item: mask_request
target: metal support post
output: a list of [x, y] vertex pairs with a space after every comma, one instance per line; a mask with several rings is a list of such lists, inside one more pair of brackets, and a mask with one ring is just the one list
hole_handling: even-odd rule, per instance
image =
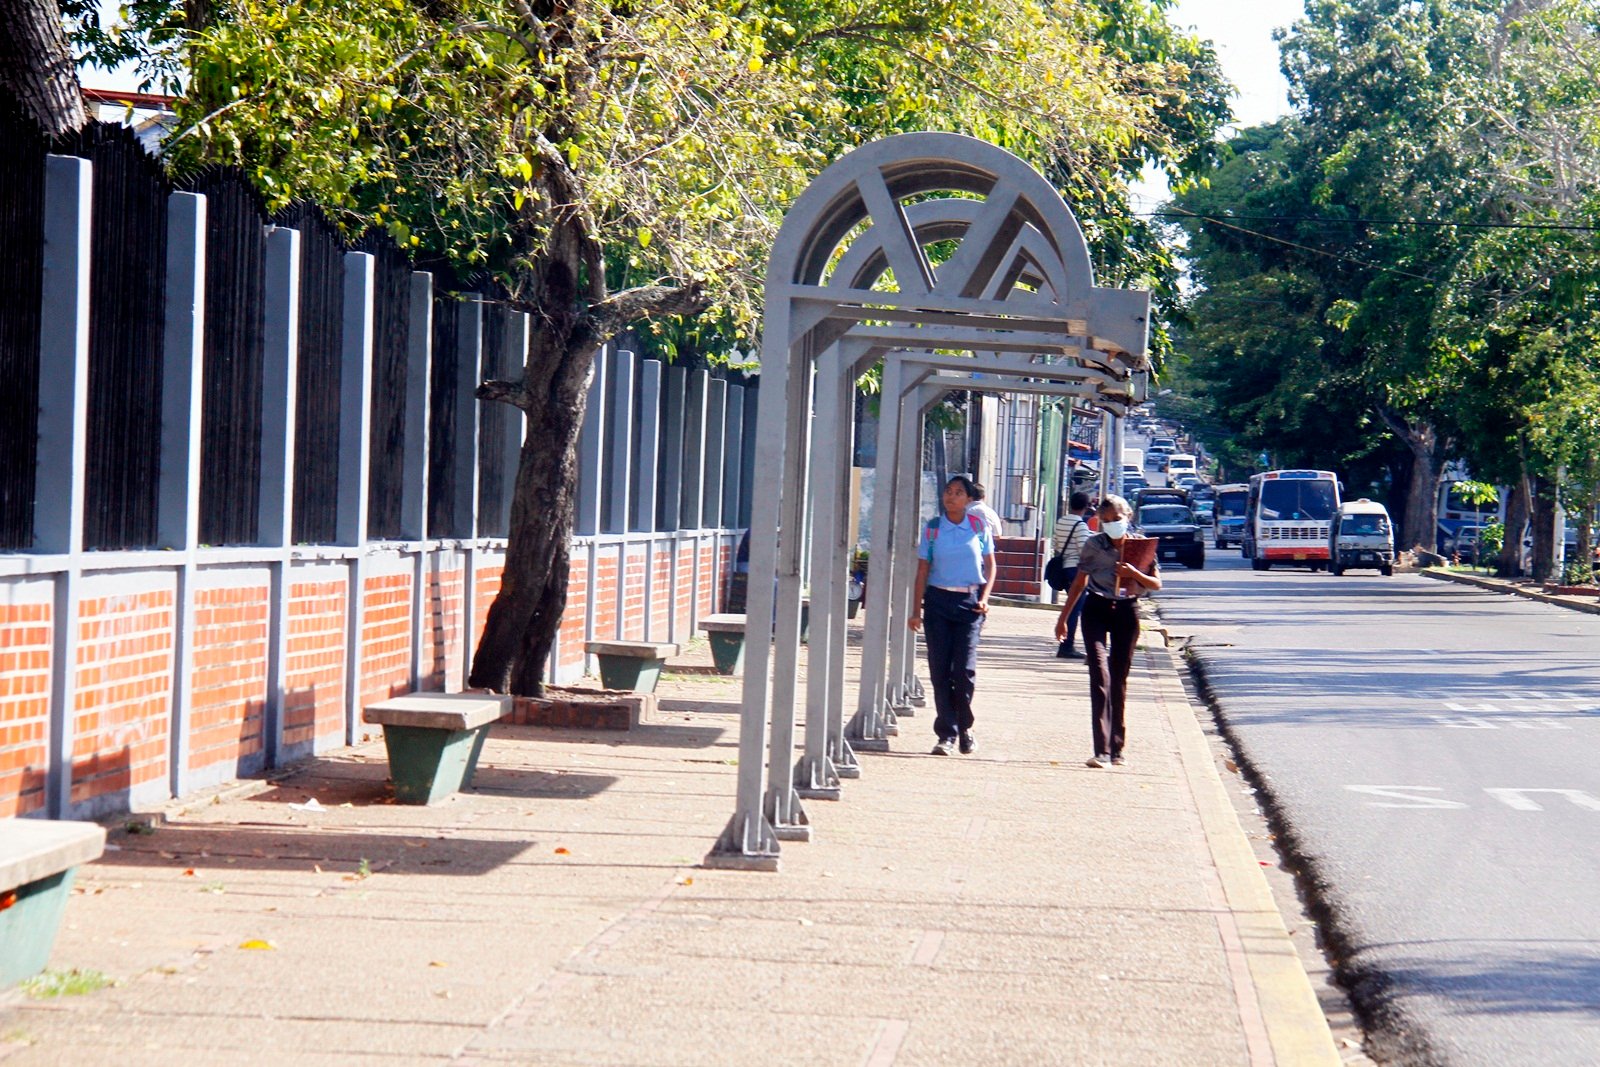
[[[894, 498], [899, 465], [896, 461], [899, 442], [900, 405], [892, 401], [881, 406], [878, 430], [877, 472], [872, 502], [871, 577], [868, 584], [857, 709], [846, 728], [846, 737], [856, 750], [889, 751], [885, 728], [886, 682], [896, 539]], [[895, 399], [901, 392], [902, 372], [900, 362], [892, 357], [884, 362], [881, 396]]]

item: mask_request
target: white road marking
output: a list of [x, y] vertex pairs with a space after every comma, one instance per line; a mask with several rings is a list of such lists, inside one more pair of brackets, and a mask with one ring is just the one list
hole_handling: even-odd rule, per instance
[[1576, 807], [1592, 811], [1600, 811], [1600, 799], [1582, 790], [1551, 788], [1505, 788], [1485, 788], [1485, 792], [1499, 800], [1515, 810], [1526, 811], [1543, 811], [1545, 808], [1526, 794], [1551, 794], [1563, 797]]
[[1402, 803], [1368, 801], [1366, 806], [1382, 808], [1413, 809], [1464, 809], [1468, 804], [1434, 797], [1409, 795], [1413, 793], [1443, 792], [1443, 787], [1423, 786], [1390, 786], [1346, 785], [1346, 789], [1353, 792], [1382, 797], [1390, 797], [1406, 802]]

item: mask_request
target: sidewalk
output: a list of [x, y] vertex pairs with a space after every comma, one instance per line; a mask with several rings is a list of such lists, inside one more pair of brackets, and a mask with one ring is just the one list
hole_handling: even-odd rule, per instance
[[1508, 579], [1436, 568], [1429, 568], [1418, 572], [1427, 577], [1520, 597], [1591, 614], [1600, 614], [1600, 600], [1593, 594], [1567, 594], [1545, 592], [1543, 583], [1528, 579]]
[[990, 1064], [1338, 1064], [1339, 1056], [1159, 635], [1138, 656], [1130, 692], [1128, 766], [1091, 770], [1083, 664], [1054, 659], [1048, 612], [996, 608], [981, 651], [976, 755], [930, 757], [932, 707], [904, 719], [890, 755], [861, 755], [862, 773], [837, 803], [808, 802], [814, 841], [785, 844], [778, 875], [697, 868], [733, 808], [740, 686], [734, 679], [669, 673], [654, 721], [615, 735], [500, 725], [485, 751], [476, 790], [429, 809], [386, 804], [381, 739], [179, 809], [154, 834], [113, 833], [114, 850], [81, 874], [51, 966], [101, 972], [117, 985], [50, 1001], [0, 993], [0, 1062], [20, 1064], [276, 1064], [794, 1064], [860, 1067]]

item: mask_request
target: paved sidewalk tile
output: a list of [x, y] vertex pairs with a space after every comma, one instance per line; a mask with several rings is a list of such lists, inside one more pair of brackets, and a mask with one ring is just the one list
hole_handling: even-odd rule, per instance
[[1215, 774], [1168, 654], [1156, 641], [1139, 654], [1130, 696], [1128, 766], [1090, 770], [1085, 666], [1054, 659], [1050, 612], [996, 608], [980, 651], [976, 755], [930, 757], [932, 707], [902, 720], [890, 754], [865, 755], [841, 802], [807, 802], [815, 840], [784, 844], [779, 874], [700, 869], [698, 865], [732, 812], [740, 685], [705, 672], [710, 657], [699, 645], [664, 678], [657, 715], [628, 734], [496, 726], [473, 790], [429, 809], [390, 804], [380, 739], [307, 763], [272, 781], [177, 808], [153, 834], [114, 833], [105, 859], [82, 871], [51, 966], [99, 971], [117, 983], [88, 995], [41, 1001], [0, 993], [0, 1062], [12, 1064], [221, 1064], [794, 1064], [863, 1067], [1002, 1064], [1204, 1065], [1339, 1062], [1300, 965]]

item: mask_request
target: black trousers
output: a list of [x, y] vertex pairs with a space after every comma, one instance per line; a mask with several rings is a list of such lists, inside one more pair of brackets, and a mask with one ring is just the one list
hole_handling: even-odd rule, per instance
[[975, 689], [976, 655], [984, 618], [977, 610], [976, 592], [958, 593], [930, 586], [925, 591], [923, 605], [923, 627], [932, 690], [936, 711], [934, 729], [939, 739], [950, 739], [970, 730], [973, 724], [972, 697]]
[[[1067, 620], [1066, 637], [1058, 644], [1058, 655], [1064, 655], [1073, 648], [1075, 641], [1075, 636], [1086, 602], [1091, 594], [1085, 592], [1074, 607]], [[1074, 566], [1065, 569], [1067, 588], [1069, 589], [1078, 572], [1078, 567]]]
[[1094, 750], [1095, 755], [1120, 756], [1125, 742], [1125, 707], [1126, 685], [1140, 628], [1135, 599], [1114, 600], [1085, 591], [1082, 622], [1087, 651]]

